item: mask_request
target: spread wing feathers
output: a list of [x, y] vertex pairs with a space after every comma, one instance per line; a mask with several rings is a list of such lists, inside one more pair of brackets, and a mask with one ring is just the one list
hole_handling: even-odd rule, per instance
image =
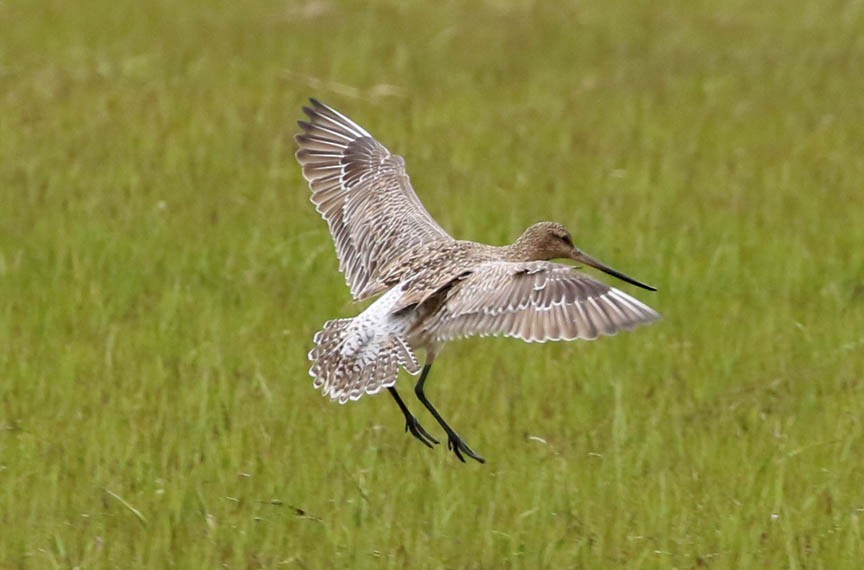
[[383, 289], [377, 280], [383, 267], [406, 249], [433, 240], [453, 240], [426, 211], [412, 187], [402, 158], [391, 153], [364, 129], [337, 111], [313, 99], [310, 107], [303, 107], [310, 120], [298, 122], [303, 132], [295, 137], [299, 147], [296, 156], [312, 191], [311, 200], [328, 224], [335, 243], [340, 267], [355, 299], [367, 298]]
[[529, 342], [544, 342], [550, 340], [594, 339], [601, 335], [608, 335], [659, 319], [660, 315], [648, 306], [623, 292], [599, 282], [569, 266], [547, 262], [496, 262], [482, 264], [452, 287], [442, 308], [423, 323], [423, 333], [436, 342], [477, 335], [502, 335], [519, 338]]

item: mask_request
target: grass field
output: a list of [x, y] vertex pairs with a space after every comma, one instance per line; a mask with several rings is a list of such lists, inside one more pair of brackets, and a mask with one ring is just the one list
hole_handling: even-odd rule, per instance
[[[508, 569], [569, 568], [854, 569], [864, 560], [864, 7], [855, 1], [458, 2], [214, 1], [5, 0], [0, 12], [0, 568], [321, 568]], [[460, 341], [445, 349], [427, 385], [430, 397], [488, 464], [461, 464], [445, 448], [427, 449], [404, 433], [402, 417], [387, 395], [336, 406], [312, 389], [306, 358], [312, 335], [326, 319], [355, 314], [324, 223], [315, 212], [292, 152], [300, 106], [312, 95], [342, 110], [407, 159], [414, 186], [433, 215], [456, 237], [506, 244], [533, 222], [551, 218], [570, 227], [579, 247], [661, 291], [654, 294], [617, 283], [664, 314], [659, 324], [595, 343], [530, 345], [507, 339]]]

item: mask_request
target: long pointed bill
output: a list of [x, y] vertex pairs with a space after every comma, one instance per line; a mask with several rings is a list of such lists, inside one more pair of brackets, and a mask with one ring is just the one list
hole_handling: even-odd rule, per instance
[[657, 291], [655, 287], [645, 284], [630, 277], [604, 264], [578, 249], [574, 249], [571, 258], [586, 265], [590, 266], [606, 273], [631, 284], [651, 291]]

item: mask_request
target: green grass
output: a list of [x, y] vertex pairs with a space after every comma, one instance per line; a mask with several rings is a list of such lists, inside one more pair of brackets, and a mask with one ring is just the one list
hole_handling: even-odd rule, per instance
[[[864, 14], [860, 3], [835, 1], [550, 3], [523, 1], [425, 3], [258, 0], [168, 2], [8, 0], [0, 7], [0, 568], [572, 568], [853, 569], [864, 559], [864, 192]], [[572, 228], [577, 244], [600, 259], [661, 289], [656, 295], [621, 285], [665, 314], [657, 325], [595, 343], [529, 345], [506, 339], [461, 341], [446, 348], [429, 381], [430, 397], [488, 464], [460, 464], [445, 448], [427, 449], [404, 433], [400, 412], [385, 395], [338, 407], [312, 389], [305, 356], [313, 334], [327, 318], [355, 315], [324, 224], [314, 211], [292, 153], [300, 105], [311, 95], [335, 105], [406, 157], [415, 187], [433, 215], [457, 237], [505, 244], [535, 220], [554, 219]]]

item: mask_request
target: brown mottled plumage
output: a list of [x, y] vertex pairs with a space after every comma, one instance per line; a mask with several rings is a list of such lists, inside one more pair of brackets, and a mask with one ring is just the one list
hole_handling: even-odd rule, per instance
[[496, 246], [453, 239], [430, 217], [411, 186], [402, 158], [389, 152], [364, 129], [340, 113], [313, 99], [310, 107], [303, 107], [310, 120], [299, 122], [303, 132], [296, 137], [300, 149], [295, 153], [312, 191], [312, 201], [327, 222], [334, 239], [341, 269], [356, 301], [382, 295], [356, 318], [331, 320], [314, 336], [315, 347], [309, 354], [314, 385], [341, 403], [388, 388], [406, 418], [406, 429], [428, 446], [438, 443], [410, 412], [394, 387], [400, 367], [415, 375], [421, 371], [415, 350], [425, 349], [427, 359], [414, 392], [448, 434], [448, 445], [463, 462], [463, 454], [483, 462], [428, 401], [423, 390], [431, 365], [445, 341], [476, 335], [505, 335], [531, 342], [554, 340], [594, 339], [659, 319], [657, 312], [632, 297], [552, 259], [572, 259], [649, 290], [655, 290], [603, 264], [576, 248], [567, 229], [556, 222], [540, 222], [526, 229], [512, 245]]

